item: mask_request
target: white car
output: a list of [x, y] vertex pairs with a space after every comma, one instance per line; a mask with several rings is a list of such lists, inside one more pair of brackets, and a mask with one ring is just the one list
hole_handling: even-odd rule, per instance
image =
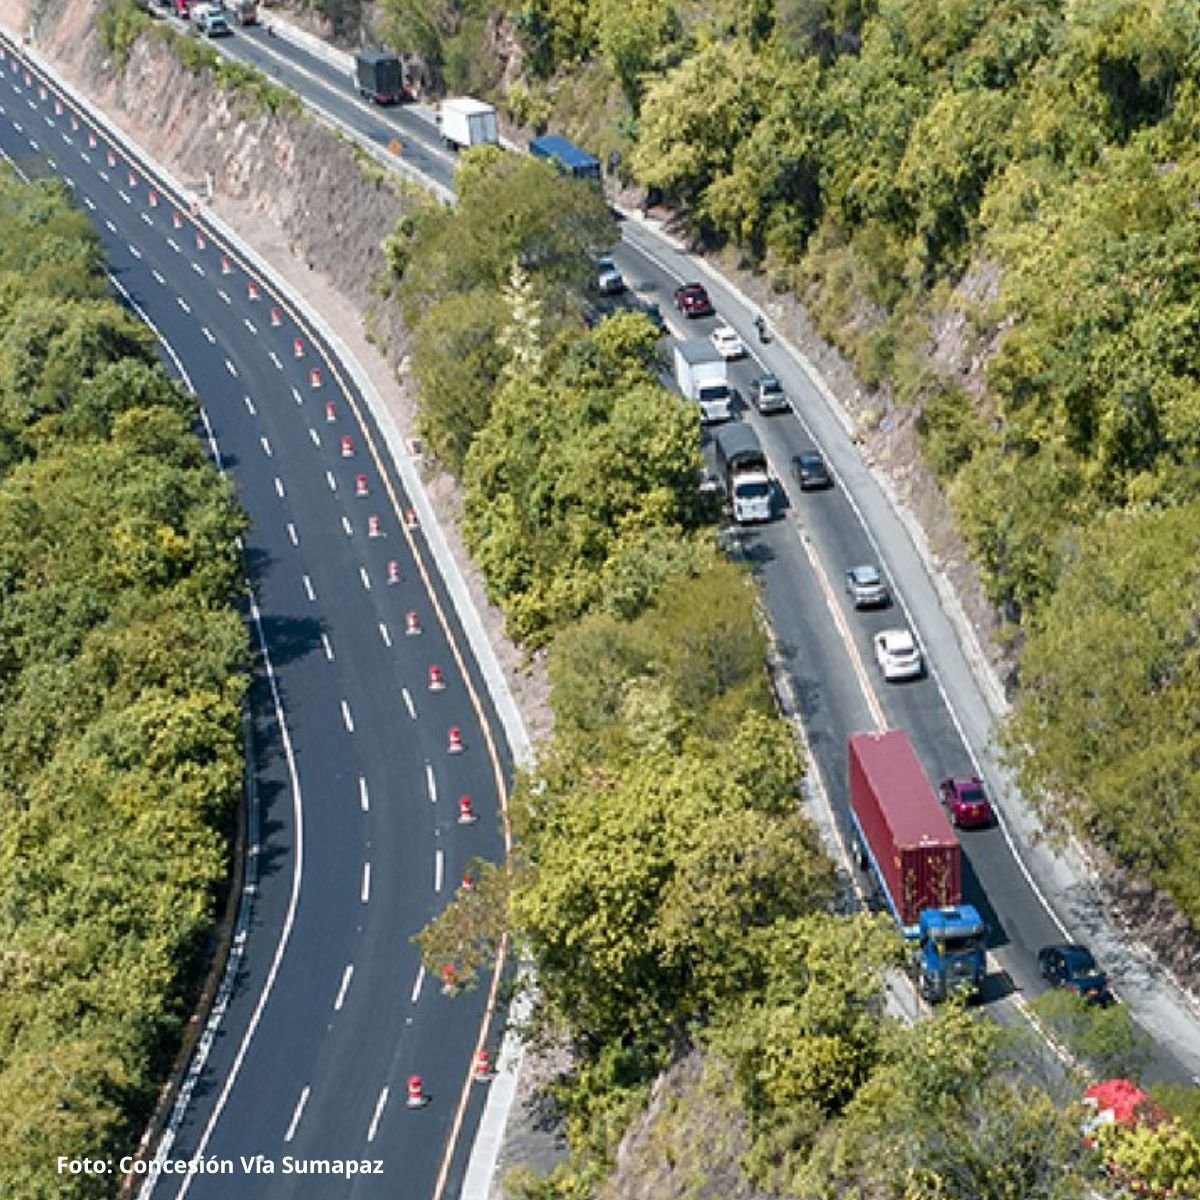
[[603, 295], [618, 295], [625, 290], [626, 284], [619, 270], [612, 259], [608, 257], [604, 257], [597, 260], [596, 267], [597, 273], [596, 282], [597, 290]]
[[739, 359], [745, 356], [747, 352], [745, 344], [737, 333], [730, 327], [726, 325], [721, 325], [710, 335], [710, 340], [717, 353], [725, 360]]
[[875, 657], [885, 679], [889, 681], [917, 678], [923, 673], [922, 656], [911, 633], [903, 628], [880, 631], [873, 638]]

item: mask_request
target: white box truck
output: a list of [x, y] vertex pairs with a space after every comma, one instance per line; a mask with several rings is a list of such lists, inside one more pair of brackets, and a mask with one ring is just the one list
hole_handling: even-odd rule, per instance
[[772, 488], [767, 461], [753, 429], [740, 421], [725, 426], [715, 431], [714, 439], [716, 459], [735, 522], [740, 525], [770, 521], [772, 514]]
[[728, 420], [731, 415], [732, 392], [729, 386], [726, 361], [719, 355], [708, 340], [695, 339], [675, 344], [674, 353], [676, 382], [684, 397], [699, 404], [702, 424], [714, 424]]
[[498, 143], [497, 115], [494, 107], [486, 102], [469, 97], [448, 98], [442, 102], [440, 114], [441, 136], [447, 147], [459, 149], [477, 145]]

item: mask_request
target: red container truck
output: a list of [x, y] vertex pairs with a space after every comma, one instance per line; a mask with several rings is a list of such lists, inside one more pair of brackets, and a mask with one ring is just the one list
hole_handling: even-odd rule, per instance
[[895, 729], [880, 733], [858, 733], [849, 737], [849, 803], [858, 843], [854, 849], [862, 867], [870, 866], [882, 885], [886, 901], [900, 925], [907, 930], [916, 927], [922, 910], [958, 905], [961, 900], [961, 846], [903, 730]]

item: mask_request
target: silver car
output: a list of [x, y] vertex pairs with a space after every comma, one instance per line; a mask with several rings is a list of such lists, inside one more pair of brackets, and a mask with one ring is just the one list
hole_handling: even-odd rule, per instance
[[759, 377], [755, 382], [752, 397], [757, 411], [763, 415], [788, 411], [790, 407], [787, 397], [779, 380], [773, 375], [768, 374]]
[[888, 590], [876, 566], [865, 564], [853, 567], [846, 572], [846, 590], [853, 602], [855, 608], [882, 607], [889, 605], [890, 599]]
[[626, 284], [619, 270], [612, 259], [608, 257], [603, 257], [596, 261], [596, 286], [601, 295], [618, 295], [625, 290]]

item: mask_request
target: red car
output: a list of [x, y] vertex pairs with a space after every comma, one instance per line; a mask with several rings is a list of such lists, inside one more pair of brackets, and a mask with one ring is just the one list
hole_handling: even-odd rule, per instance
[[714, 315], [714, 309], [708, 294], [703, 285], [694, 282], [685, 284], [675, 290], [674, 295], [674, 302], [677, 309], [687, 318], [694, 318]]
[[989, 826], [994, 818], [993, 810], [983, 788], [982, 782], [978, 777], [944, 779], [940, 785], [940, 796], [953, 825], [960, 828]]

